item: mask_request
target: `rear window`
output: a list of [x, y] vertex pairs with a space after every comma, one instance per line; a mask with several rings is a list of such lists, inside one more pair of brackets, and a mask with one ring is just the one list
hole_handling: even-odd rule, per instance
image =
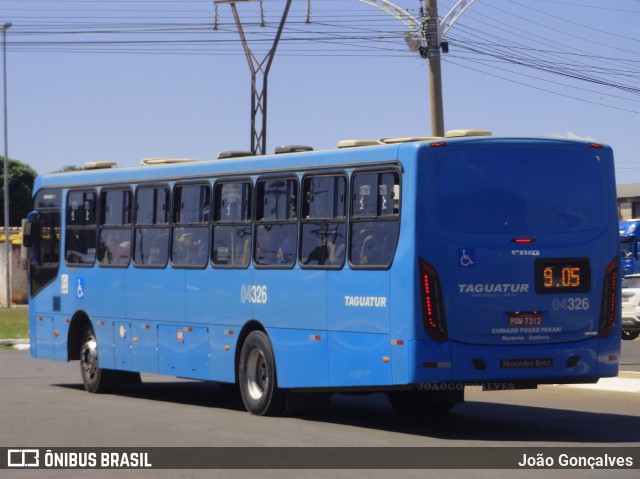
[[458, 150], [440, 151], [436, 159], [434, 185], [436, 192], [438, 223], [447, 230], [475, 234], [547, 234], [585, 231], [600, 226], [603, 214], [602, 165], [596, 154], [583, 151], [540, 149], [530, 150], [505, 148], [501, 149]]

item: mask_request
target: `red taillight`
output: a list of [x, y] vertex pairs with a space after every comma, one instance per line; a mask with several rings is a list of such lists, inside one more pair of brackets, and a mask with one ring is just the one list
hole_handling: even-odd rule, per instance
[[435, 269], [420, 257], [419, 263], [420, 267], [420, 286], [422, 302], [423, 325], [429, 337], [440, 343], [447, 340], [447, 331], [439, 277]]
[[533, 238], [512, 238], [511, 241], [518, 244], [527, 244], [535, 242], [535, 239]]
[[441, 141], [437, 142], [433, 142], [428, 145], [431, 147], [441, 147], [446, 146], [447, 143], [444, 141]]
[[603, 148], [603, 145], [602, 145], [598, 143], [590, 143], [589, 146], [591, 148]]
[[611, 334], [614, 328], [615, 324], [617, 308], [617, 293], [619, 280], [618, 275], [618, 261], [616, 257], [609, 265], [605, 272], [601, 310], [598, 334], [599, 338], [606, 338]]

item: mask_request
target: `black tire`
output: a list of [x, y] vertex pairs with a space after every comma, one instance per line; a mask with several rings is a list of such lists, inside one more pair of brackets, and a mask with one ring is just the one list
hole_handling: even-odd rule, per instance
[[242, 346], [238, 367], [238, 374], [241, 396], [246, 409], [254, 415], [283, 415], [285, 406], [285, 393], [277, 387], [275, 363], [272, 347], [266, 334], [261, 331], [253, 331], [247, 337]]
[[457, 404], [464, 401], [464, 389], [448, 391], [440, 391], [436, 390], [430, 391], [419, 390], [403, 391], [387, 391], [387, 398], [397, 413], [410, 415], [427, 415], [431, 416], [448, 412]]
[[80, 349], [80, 366], [84, 386], [87, 391], [93, 393], [102, 393], [107, 392], [113, 388], [116, 382], [117, 376], [117, 372], [100, 368], [97, 343], [93, 329], [89, 326], [83, 334]]
[[640, 331], [636, 331], [624, 330], [622, 332], [622, 339], [625, 340], [633, 340], [637, 338], [640, 334]]

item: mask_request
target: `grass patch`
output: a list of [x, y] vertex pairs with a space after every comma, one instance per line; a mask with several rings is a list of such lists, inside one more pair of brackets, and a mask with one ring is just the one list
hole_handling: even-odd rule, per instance
[[0, 339], [29, 339], [28, 308], [23, 307], [7, 309], [5, 308], [0, 308]]

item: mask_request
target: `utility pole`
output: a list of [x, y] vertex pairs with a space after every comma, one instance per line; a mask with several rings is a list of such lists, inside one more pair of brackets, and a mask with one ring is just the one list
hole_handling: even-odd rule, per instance
[[12, 27], [12, 23], [5, 23], [0, 29], [2, 30], [3, 42], [3, 86], [4, 108], [4, 227], [6, 247], [6, 278], [6, 307], [11, 309], [11, 253], [10, 230], [9, 205], [9, 170], [8, 147], [8, 131], [7, 86], [6, 42], [6, 36], [7, 30]]
[[422, 58], [428, 59], [429, 71], [429, 81], [431, 132], [432, 136], [444, 136], [444, 117], [440, 52], [441, 47], [444, 53], [448, 53], [448, 44], [445, 40], [446, 35], [460, 17], [476, 0], [458, 0], [442, 20], [438, 22], [437, 0], [425, 0], [426, 13], [421, 10], [421, 19], [419, 20], [400, 7], [388, 0], [357, 0], [377, 8], [391, 15], [407, 26], [408, 30], [405, 34], [405, 40], [410, 50], [415, 52], [419, 52]]
[[427, 20], [425, 25], [428, 53], [427, 53], [429, 69], [429, 93], [431, 101], [430, 117], [431, 123], [431, 136], [443, 137], [445, 133], [441, 66], [439, 28], [437, 6], [437, 0], [426, 0], [426, 10]]
[[[268, 76], [290, 8], [292, 0], [287, 0], [273, 44], [271, 48], [262, 61], [259, 61], [250, 49], [235, 3], [251, 1], [252, 0], [215, 0], [214, 5], [229, 3], [242, 43], [251, 74], [251, 151], [257, 155], [266, 155], [267, 109]], [[260, 82], [258, 76], [262, 77]]]

